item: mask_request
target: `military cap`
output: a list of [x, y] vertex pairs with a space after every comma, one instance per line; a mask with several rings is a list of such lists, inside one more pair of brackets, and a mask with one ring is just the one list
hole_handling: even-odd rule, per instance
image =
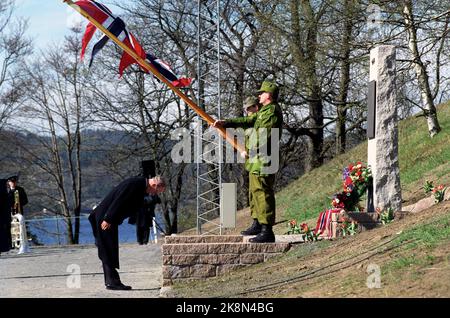
[[278, 87], [275, 83], [268, 81], [264, 81], [261, 86], [261, 88], [257, 91], [260, 92], [268, 92], [274, 94], [278, 92]]
[[245, 99], [243, 104], [243, 108], [246, 109], [249, 107], [260, 104], [259, 103], [259, 101], [257, 97], [251, 96]]

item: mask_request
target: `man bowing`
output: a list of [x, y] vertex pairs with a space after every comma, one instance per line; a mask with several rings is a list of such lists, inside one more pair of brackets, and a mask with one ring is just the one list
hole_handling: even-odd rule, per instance
[[118, 274], [119, 262], [118, 226], [127, 218], [135, 215], [142, 206], [145, 194], [159, 194], [165, 191], [165, 182], [158, 176], [150, 179], [143, 177], [134, 177], [126, 179], [113, 189], [92, 212], [89, 217], [98, 250], [98, 256], [102, 262], [106, 288], [112, 290], [130, 290], [132, 286], [127, 286], [122, 283]]

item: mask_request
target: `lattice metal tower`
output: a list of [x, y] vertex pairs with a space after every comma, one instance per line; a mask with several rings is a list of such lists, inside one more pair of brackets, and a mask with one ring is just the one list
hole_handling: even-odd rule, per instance
[[[198, 105], [214, 118], [221, 118], [221, 111], [220, 62], [221, 58], [220, 53], [220, 0], [198, 0], [197, 32], [197, 95]], [[198, 117], [196, 137], [197, 183], [197, 234], [222, 234], [222, 227], [220, 223], [220, 196], [223, 152], [222, 145], [222, 138], [217, 134], [215, 128], [205, 133], [208, 128], [202, 120]]]

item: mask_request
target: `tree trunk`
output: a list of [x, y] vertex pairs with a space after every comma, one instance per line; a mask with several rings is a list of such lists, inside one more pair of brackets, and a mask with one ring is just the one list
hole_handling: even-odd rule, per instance
[[176, 182], [175, 192], [173, 196], [172, 197], [171, 204], [171, 208], [173, 215], [172, 221], [170, 225], [171, 231], [171, 233], [178, 233], [178, 207], [181, 195], [181, 192], [183, 184], [183, 178], [184, 170], [186, 165], [184, 164], [180, 164], [180, 167], [176, 177], [177, 183]]
[[[291, 45], [295, 62], [300, 74], [304, 73], [306, 86], [306, 94], [308, 101], [309, 115], [310, 119], [309, 121], [308, 160], [306, 164], [306, 170], [309, 171], [320, 166], [323, 162], [323, 106], [321, 93], [321, 89], [317, 75], [316, 65], [317, 61], [317, 49], [318, 21], [313, 9], [312, 4], [308, 1], [290, 0], [290, 7], [292, 19], [291, 26], [293, 34], [291, 41]], [[301, 6], [305, 21], [305, 27], [300, 25], [302, 19], [300, 17], [299, 10]], [[304, 44], [302, 40], [302, 30], [306, 27], [306, 38]]]
[[[309, 152], [309, 159], [307, 163], [307, 172], [322, 165], [323, 161], [323, 106], [321, 100], [317, 97], [311, 97], [316, 100], [309, 102], [310, 122], [310, 128], [311, 132], [309, 136], [308, 144]], [[316, 94], [311, 95], [315, 96]]]
[[413, 58], [414, 69], [417, 77], [425, 117], [427, 118], [428, 130], [430, 137], [434, 137], [441, 129], [438, 121], [436, 108], [433, 99], [429, 81], [429, 77], [425, 66], [421, 59], [418, 47], [417, 38], [417, 29], [414, 22], [413, 9], [412, 0], [406, 0], [403, 11], [405, 23], [409, 37], [408, 45]]
[[347, 101], [350, 79], [350, 63], [349, 58], [351, 49], [350, 44], [352, 33], [352, 27], [353, 25], [352, 20], [353, 14], [351, 0], [345, 0], [344, 5], [344, 10], [347, 14], [344, 21], [344, 34], [342, 40], [341, 72], [339, 90], [337, 109], [336, 136], [336, 155], [341, 154], [345, 152], [346, 148], [346, 139]]

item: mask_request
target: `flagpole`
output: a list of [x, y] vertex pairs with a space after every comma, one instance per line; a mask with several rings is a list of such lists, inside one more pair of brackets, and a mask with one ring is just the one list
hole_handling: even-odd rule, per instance
[[[137, 54], [134, 50], [130, 48], [122, 42], [106, 28], [100, 23], [90, 16], [87, 12], [77, 5], [71, 0], [62, 0], [67, 4], [87, 19], [131, 56], [143, 67], [154, 74], [157, 78], [163, 82], [190, 107], [209, 124], [211, 125], [216, 121], [186, 95], [163, 76], [159, 73], [157, 69]], [[215, 127], [219, 132], [235, 149], [241, 153], [245, 152], [245, 148], [233, 138], [235, 136], [229, 136], [223, 127]]]

